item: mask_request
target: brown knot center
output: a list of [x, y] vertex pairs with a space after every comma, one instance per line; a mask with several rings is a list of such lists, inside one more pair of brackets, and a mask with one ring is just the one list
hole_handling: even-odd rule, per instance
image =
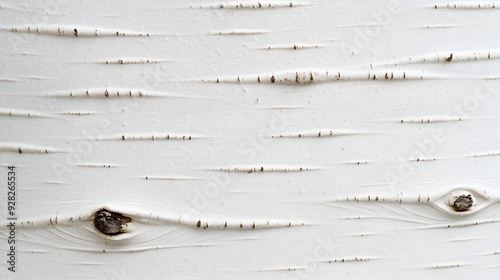
[[94, 220], [94, 224], [99, 231], [107, 235], [117, 235], [125, 232], [124, 228], [128, 222], [132, 222], [132, 219], [117, 213], [111, 212], [104, 210], [96, 212]]
[[471, 194], [467, 194], [469, 195], [462, 195], [460, 196], [454, 201], [453, 206], [454, 210], [458, 212], [465, 211], [467, 211], [473, 204], [473, 200]]

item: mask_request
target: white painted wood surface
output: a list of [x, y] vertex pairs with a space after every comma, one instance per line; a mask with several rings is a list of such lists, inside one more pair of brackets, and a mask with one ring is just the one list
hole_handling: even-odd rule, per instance
[[[500, 278], [499, 191], [499, 114], [500, 3], [419, 1], [248, 1], [241, 2], [179, 1], [53, 1], [42, 3], [38, 1], [0, 1], [0, 152], [2, 199], [0, 240], [2, 279], [458, 279], [496, 279]], [[8, 232], [6, 219], [7, 165], [16, 165], [17, 191], [16, 273], [7, 271]], [[92, 224], [94, 212], [103, 208], [132, 217], [126, 233], [112, 237], [99, 233]], [[458, 195], [472, 193], [475, 205], [466, 212], [455, 212], [450, 205]]]

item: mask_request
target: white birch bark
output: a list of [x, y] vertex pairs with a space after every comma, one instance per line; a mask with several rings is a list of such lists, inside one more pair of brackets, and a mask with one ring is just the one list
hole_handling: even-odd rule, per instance
[[[469, 1], [454, 2], [418, 1], [245, 1], [241, 2], [179, 1], [28, 1], [0, 1], [0, 180], [1, 192], [0, 266], [2, 279], [436, 279], [497, 279], [500, 275], [499, 137], [500, 3]], [[8, 166], [16, 166], [16, 273], [8, 271], [9, 235], [7, 207]], [[101, 234], [94, 225], [95, 212], [104, 209], [131, 218], [117, 236]], [[452, 206], [458, 197], [470, 195], [471, 205]]]

